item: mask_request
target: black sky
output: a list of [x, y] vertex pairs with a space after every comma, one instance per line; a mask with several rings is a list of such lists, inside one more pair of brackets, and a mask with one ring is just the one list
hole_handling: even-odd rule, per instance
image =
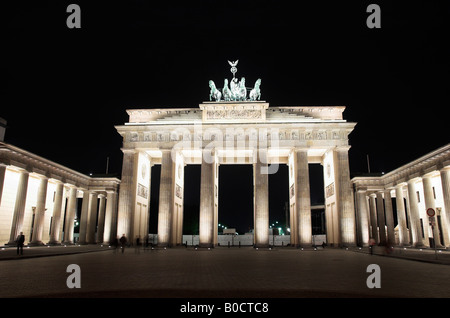
[[[390, 171], [449, 142], [447, 127], [450, 73], [449, 26], [450, 2], [439, 1], [184, 1], [38, 1], [1, 2], [0, 116], [9, 122], [5, 141], [84, 173], [104, 173], [106, 158], [110, 157], [109, 171], [120, 174], [122, 161], [121, 140], [114, 127], [127, 121], [126, 108], [194, 107], [208, 99], [210, 78], [219, 82], [230, 75], [227, 60], [239, 60], [237, 76], [245, 76], [249, 83], [262, 78], [262, 98], [273, 106], [296, 105], [345, 105], [344, 119], [358, 123], [350, 138], [350, 167], [353, 175], [367, 171], [366, 154], [370, 155], [371, 172]], [[72, 2], [81, 6], [81, 29], [68, 29], [66, 25], [66, 8]], [[371, 2], [381, 6], [381, 29], [370, 29], [366, 27], [367, 7]]]

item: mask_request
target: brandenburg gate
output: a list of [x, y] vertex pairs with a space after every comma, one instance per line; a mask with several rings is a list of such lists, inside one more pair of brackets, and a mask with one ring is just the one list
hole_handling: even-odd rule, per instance
[[289, 170], [291, 244], [298, 246], [312, 246], [310, 192], [308, 163], [321, 163], [324, 168], [324, 176], [327, 234], [328, 243], [334, 245], [355, 245], [355, 221], [353, 195], [349, 173], [348, 150], [348, 136], [356, 125], [343, 119], [344, 106], [300, 106], [274, 107], [263, 101], [213, 101], [200, 104], [199, 108], [135, 109], [128, 110], [129, 122], [115, 127], [123, 138], [123, 165], [118, 208], [118, 235], [124, 234], [129, 237], [145, 237], [148, 232], [148, 210], [150, 199], [150, 170], [153, 165], [161, 165], [160, 193], [158, 219], [158, 246], [170, 246], [182, 243], [184, 166], [190, 164], [201, 164], [200, 216], [199, 233], [201, 247], [211, 247], [217, 244], [218, 226], [218, 166], [222, 164], [253, 164], [254, 186], [254, 245], [262, 247], [269, 245], [268, 174], [277, 172], [279, 164], [288, 164]]
[[212, 247], [217, 244], [218, 228], [218, 208], [219, 164], [253, 164], [254, 196], [254, 246], [259, 247], [269, 246], [269, 210], [268, 175], [277, 172], [281, 163], [289, 166], [290, 239], [293, 246], [312, 246], [310, 189], [308, 163], [321, 163], [324, 168], [324, 187], [326, 211], [327, 243], [336, 246], [356, 245], [353, 192], [350, 180], [348, 153], [349, 148], [348, 137], [356, 124], [343, 119], [344, 106], [289, 106], [275, 107], [260, 99], [261, 78], [257, 80], [253, 88], [246, 88], [244, 77], [240, 81], [235, 77], [237, 61], [229, 62], [233, 76], [229, 86], [226, 78], [222, 90], [217, 89], [213, 80], [209, 81], [210, 93], [209, 100], [194, 108], [128, 109], [129, 122], [115, 127], [123, 139], [123, 165], [119, 197], [117, 234], [133, 238], [137, 236], [146, 237], [148, 233], [148, 212], [150, 200], [151, 166], [161, 164], [160, 190], [157, 233], [159, 246], [174, 246], [182, 243], [184, 166], [191, 164], [201, 165], [201, 174], [199, 224], [199, 242], [201, 247]]

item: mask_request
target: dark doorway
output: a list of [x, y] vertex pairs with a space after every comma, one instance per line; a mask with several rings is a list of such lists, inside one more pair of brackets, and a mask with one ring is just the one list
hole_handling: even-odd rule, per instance
[[200, 191], [201, 169], [201, 165], [186, 165], [184, 171], [184, 181], [183, 224], [183, 235], [199, 235], [199, 221]]
[[[252, 230], [254, 225], [253, 220], [253, 165], [225, 165], [223, 164], [219, 166], [219, 202], [218, 223], [229, 228], [235, 228], [239, 234], [243, 234]], [[219, 234], [222, 230], [219, 227]]]

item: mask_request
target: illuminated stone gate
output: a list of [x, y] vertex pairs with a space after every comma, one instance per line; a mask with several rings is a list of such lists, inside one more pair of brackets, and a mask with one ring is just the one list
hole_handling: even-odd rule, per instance
[[348, 156], [349, 146], [348, 137], [356, 124], [343, 119], [344, 106], [297, 106], [269, 107], [269, 103], [257, 100], [204, 102], [197, 108], [128, 109], [129, 121], [115, 128], [123, 138], [123, 166], [119, 197], [117, 233], [133, 237], [145, 237], [148, 233], [151, 174], [150, 170], [153, 165], [161, 165], [160, 193], [158, 219], [158, 246], [171, 246], [182, 244], [184, 165], [201, 164], [200, 217], [199, 225], [200, 247], [212, 247], [217, 244], [218, 226], [218, 166], [222, 164], [253, 164], [254, 186], [254, 245], [260, 247], [269, 246], [269, 235], [268, 174], [276, 173], [279, 164], [287, 164], [289, 168], [289, 183], [291, 246], [312, 246], [310, 190], [308, 163], [320, 163], [323, 167], [327, 233], [327, 243], [331, 245], [348, 246], [356, 244], [355, 215], [352, 186], [350, 180]]

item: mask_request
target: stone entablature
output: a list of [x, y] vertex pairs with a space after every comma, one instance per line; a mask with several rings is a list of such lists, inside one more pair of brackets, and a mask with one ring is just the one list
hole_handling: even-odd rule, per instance
[[[123, 149], [147, 149], [147, 153], [152, 150], [170, 149], [184, 142], [183, 148], [197, 151], [214, 142], [219, 148], [224, 147], [239, 149], [254, 149], [261, 144], [269, 148], [276, 148], [285, 152], [293, 148], [323, 149], [319, 155], [316, 151], [313, 156], [323, 155], [325, 149], [348, 145], [349, 134], [353, 131], [356, 123], [350, 123], [343, 119], [342, 115], [345, 106], [299, 106], [269, 107], [269, 103], [263, 102], [205, 102], [195, 109], [146, 109], [126, 110], [130, 117], [129, 122], [115, 128], [123, 138]], [[278, 154], [279, 162], [286, 162], [287, 156]], [[158, 164], [159, 156], [153, 161]]]
[[[250, 126], [242, 126], [237, 129], [229, 129], [229, 133], [226, 132], [227, 128], [232, 128], [225, 125], [215, 125], [213, 126], [222, 132], [222, 140], [269, 140], [274, 138], [275, 132], [279, 141], [306, 141], [310, 140], [319, 141], [341, 140], [348, 141], [348, 135], [354, 129], [354, 124], [349, 123], [348, 125], [338, 125], [326, 124], [321, 126], [304, 124], [300, 127], [273, 124], [265, 126], [258, 125], [259, 129], [264, 128], [268, 130], [265, 134], [255, 133]], [[156, 126], [126, 126], [119, 127], [125, 142], [155, 143], [162, 142], [194, 141], [206, 141], [217, 140], [218, 135], [214, 133], [202, 133], [208, 129], [208, 126], [196, 129], [190, 125], [182, 126], [170, 126], [166, 125]]]
[[205, 102], [199, 105], [199, 108], [171, 108], [143, 109], [128, 109], [129, 121], [127, 124], [131, 125], [140, 123], [151, 124], [157, 124], [161, 121], [175, 123], [179, 123], [188, 122], [195, 123], [212, 121], [213, 122], [233, 120], [238, 120], [254, 122], [261, 121], [281, 121], [285, 122], [296, 121], [321, 121], [325, 120], [332, 121], [343, 121], [343, 113], [346, 106], [281, 106], [269, 107], [269, 103], [262, 102]]
[[118, 178], [95, 178], [88, 176], [49, 160], [12, 145], [6, 143], [0, 142], [0, 163], [17, 169], [21, 169], [44, 176], [50, 179], [54, 179], [86, 190], [111, 191], [118, 192], [120, 181]]

